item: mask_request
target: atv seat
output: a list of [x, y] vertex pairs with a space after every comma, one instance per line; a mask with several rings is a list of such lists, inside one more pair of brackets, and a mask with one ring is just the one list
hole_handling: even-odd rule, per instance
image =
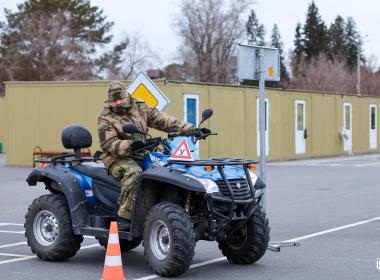
[[95, 180], [101, 181], [105, 183], [110, 186], [114, 186], [115, 187], [120, 188], [121, 186], [120, 182], [107, 173], [106, 169], [103, 167], [98, 167], [82, 165], [71, 166], [72, 169], [81, 173]]

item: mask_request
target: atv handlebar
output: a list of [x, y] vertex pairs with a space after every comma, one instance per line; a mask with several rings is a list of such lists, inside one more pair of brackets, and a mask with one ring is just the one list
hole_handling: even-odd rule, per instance
[[[219, 135], [216, 133], [209, 133], [205, 134], [201, 132], [198, 130], [197, 132], [187, 136], [194, 137], [198, 139], [206, 139], [208, 136], [213, 135]], [[173, 133], [168, 133], [168, 139], [172, 139], [176, 137], [183, 136], [180, 132], [171, 132]], [[200, 132], [201, 134], [198, 133]]]
[[[168, 133], [168, 137], [167, 139], [163, 139], [160, 137], [156, 137], [150, 138], [145, 141], [146, 145], [143, 147], [134, 151], [136, 153], [143, 152], [141, 151], [146, 150], [153, 151], [157, 146], [162, 145], [164, 149], [164, 153], [170, 154], [171, 148], [168, 142], [168, 140], [172, 140], [172, 139], [177, 137], [184, 136], [179, 132], [170, 132], [172, 133]], [[205, 134], [198, 130], [191, 135], [188, 136], [194, 137], [196, 140], [195, 142], [199, 140], [205, 140], [208, 136], [213, 135], [217, 135], [217, 133], [209, 133]]]

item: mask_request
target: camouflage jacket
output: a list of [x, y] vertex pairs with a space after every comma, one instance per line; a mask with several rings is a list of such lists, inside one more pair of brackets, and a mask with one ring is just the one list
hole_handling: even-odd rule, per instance
[[194, 126], [188, 123], [181, 121], [174, 117], [158, 110], [150, 107], [144, 102], [137, 99], [132, 99], [131, 106], [125, 114], [119, 114], [112, 111], [108, 102], [106, 100], [103, 110], [98, 119], [98, 127], [100, 146], [103, 151], [103, 161], [107, 168], [118, 159], [129, 157], [138, 160], [142, 160], [144, 156], [144, 153], [137, 154], [132, 151], [130, 147], [131, 143], [136, 140], [145, 140], [145, 136], [142, 134], [125, 134], [122, 130], [122, 126], [127, 123], [133, 123], [137, 125], [139, 129], [147, 133], [148, 131], [148, 127], [157, 129], [166, 132], [180, 132], [184, 135], [191, 133], [194, 129]]

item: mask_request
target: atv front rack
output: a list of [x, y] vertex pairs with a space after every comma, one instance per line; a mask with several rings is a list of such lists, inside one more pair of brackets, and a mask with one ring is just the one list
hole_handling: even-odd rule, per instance
[[[249, 166], [258, 163], [258, 161], [249, 160], [232, 158], [214, 158], [207, 160], [186, 161], [176, 160], [169, 160], [168, 165], [178, 164], [186, 167], [195, 166], [209, 166], [216, 167], [220, 174], [223, 182], [227, 189], [229, 194], [228, 198], [218, 193], [208, 195], [207, 199], [209, 204], [209, 210], [217, 217], [224, 220], [245, 222], [253, 214], [260, 202], [261, 196], [258, 197], [256, 202], [255, 194], [256, 190], [249, 173]], [[242, 166], [247, 180], [251, 195], [250, 199], [244, 199], [244, 200], [236, 198], [230, 181], [227, 177], [224, 171], [224, 166]], [[219, 202], [223, 202], [228, 204], [228, 217], [213, 207], [214, 201]], [[246, 215], [237, 217], [233, 210], [238, 205], [246, 205]]]
[[256, 164], [259, 162], [257, 161], [249, 160], [233, 158], [211, 158], [213, 159], [205, 160], [185, 161], [168, 159], [168, 163], [171, 164], [179, 164], [189, 166], [189, 165], [200, 166], [218, 166], [233, 165], [235, 166], [240, 165], [247, 166], [250, 164]]

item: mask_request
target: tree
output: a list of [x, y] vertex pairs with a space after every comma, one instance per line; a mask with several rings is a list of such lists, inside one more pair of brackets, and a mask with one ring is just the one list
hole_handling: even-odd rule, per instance
[[312, 58], [317, 57], [322, 53], [328, 54], [328, 36], [327, 29], [324, 22], [319, 14], [318, 9], [313, 1], [308, 8], [308, 10], [306, 22], [303, 28], [303, 32], [304, 38], [303, 37], [304, 47], [304, 51], [306, 59], [310, 61]]
[[252, 9], [247, 21], [246, 26], [247, 43], [250, 45], [261, 46], [265, 46], [265, 29], [263, 24], [260, 24], [258, 19], [254, 10]]
[[[66, 80], [73, 79], [77, 80], [97, 78], [96, 66], [99, 61], [97, 54], [100, 49], [104, 49], [110, 42], [113, 36], [109, 34], [113, 23], [106, 20], [102, 10], [93, 5], [87, 0], [27, 0], [17, 6], [17, 11], [5, 10], [5, 21], [0, 24], [1, 37], [0, 50], [0, 80], [21, 80], [25, 81], [36, 80]], [[124, 45], [119, 44], [115, 49], [121, 51]]]
[[302, 58], [298, 65], [299, 71], [294, 75], [289, 87], [305, 90], [327, 92], [346, 92], [351, 93], [355, 91], [355, 74], [347, 70], [345, 62], [331, 61], [326, 54], [321, 53], [319, 57], [315, 57], [308, 61]]
[[346, 60], [347, 54], [347, 50], [345, 34], [345, 22], [343, 18], [339, 15], [338, 15], [335, 20], [331, 25], [328, 32], [329, 34], [329, 49], [330, 59], [334, 60], [334, 59], [345, 62]]
[[357, 58], [359, 54], [361, 56], [361, 60], [365, 60], [364, 59], [362, 55], [362, 42], [361, 37], [358, 31], [357, 32], [356, 24], [353, 18], [352, 17], [348, 17], [346, 26], [345, 31], [345, 43], [347, 51], [346, 60], [348, 65], [350, 69], [354, 69], [357, 65]]
[[293, 52], [294, 52], [295, 56], [299, 59], [303, 56], [304, 50], [304, 45], [302, 33], [302, 27], [301, 23], [297, 23], [296, 30], [295, 38], [294, 42], [295, 48]]
[[280, 57], [280, 69], [281, 73], [280, 84], [284, 85], [285, 83], [289, 81], [289, 75], [286, 68], [284, 61], [285, 60], [283, 50], [283, 44], [279, 30], [277, 24], [274, 24], [272, 31], [271, 38], [271, 46], [278, 49]]
[[245, 0], [230, 1], [228, 6], [225, 0], [183, 0], [181, 6], [180, 14], [174, 22], [177, 33], [181, 38], [183, 42], [180, 52], [183, 62], [189, 66], [187, 75], [188, 79], [204, 82], [212, 82], [229, 83], [233, 81], [235, 69], [236, 60], [234, 56], [235, 47], [244, 33], [244, 29], [241, 18], [242, 13], [245, 11], [248, 5]]
[[120, 79], [126, 80], [137, 74], [138, 72], [146, 70], [153, 66], [153, 61], [157, 62], [159, 59], [157, 55], [152, 51], [147, 42], [143, 39], [142, 34], [125, 34], [120, 43], [115, 46], [112, 51], [104, 53], [97, 61], [98, 68], [97, 72], [108, 79]]

